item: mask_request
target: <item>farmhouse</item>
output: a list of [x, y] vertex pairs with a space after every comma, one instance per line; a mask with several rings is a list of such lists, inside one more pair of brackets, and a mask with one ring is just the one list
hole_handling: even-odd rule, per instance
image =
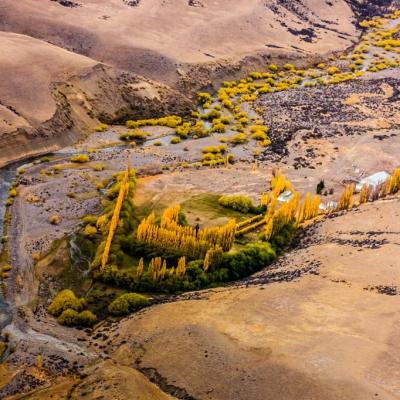
[[390, 176], [390, 174], [385, 171], [381, 171], [374, 174], [364, 178], [356, 185], [355, 190], [356, 192], [360, 192], [363, 186], [366, 185], [370, 187], [373, 190], [381, 184], [385, 182]]

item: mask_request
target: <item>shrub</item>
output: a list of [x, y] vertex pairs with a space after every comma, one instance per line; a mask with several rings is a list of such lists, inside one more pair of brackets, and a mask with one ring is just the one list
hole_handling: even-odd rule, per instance
[[263, 131], [260, 131], [262, 130], [254, 132], [251, 136], [251, 138], [257, 140], [266, 140], [268, 138], [267, 134]]
[[95, 129], [96, 132], [103, 132], [107, 131], [109, 127], [108, 126], [107, 124], [102, 123], [98, 125]]
[[87, 310], [83, 311], [79, 313], [73, 309], [65, 309], [57, 319], [60, 324], [67, 326], [76, 326], [89, 327], [95, 324], [97, 319], [95, 315], [91, 311]]
[[61, 219], [58, 215], [54, 214], [50, 216], [48, 220], [50, 224], [54, 225], [58, 225], [61, 221]]
[[327, 71], [329, 75], [333, 75], [339, 72], [339, 69], [338, 68], [333, 66], [334, 67], [329, 67], [327, 70]]
[[147, 136], [147, 135], [145, 132], [138, 129], [133, 129], [135, 130], [129, 131], [120, 135], [119, 138], [122, 141], [135, 141], [142, 142], [146, 140]]
[[223, 144], [215, 146], [207, 146], [202, 148], [202, 153], [212, 153], [216, 154], [221, 153], [225, 153], [227, 149], [227, 146]]
[[11, 270], [12, 268], [12, 266], [8, 264], [6, 264], [1, 267], [1, 272], [7, 272]]
[[269, 67], [270, 70], [274, 72], [278, 70], [278, 69], [277, 65], [273, 64], [270, 64]]
[[213, 132], [220, 133], [225, 133], [226, 131], [226, 127], [224, 123], [219, 119], [214, 119], [216, 120], [213, 120], [211, 131]]
[[70, 309], [78, 312], [82, 310], [85, 306], [86, 303], [84, 298], [78, 299], [72, 290], [68, 290], [70, 289], [65, 289], [58, 293], [51, 303], [48, 308], [49, 313], [56, 317], [60, 315], [64, 310]]
[[220, 197], [218, 201], [221, 206], [229, 208], [245, 213], [246, 213], [253, 210], [254, 208], [252, 201], [248, 196], [242, 195], [225, 195]]
[[105, 168], [104, 164], [100, 163], [96, 163], [98, 164], [94, 164], [92, 167], [94, 171], [103, 171]]
[[162, 146], [162, 143], [159, 141], [155, 142], [154, 141], [153, 146]]
[[325, 187], [325, 185], [324, 180], [320, 180], [318, 184], [317, 183], [316, 192], [318, 195], [321, 194]]
[[243, 133], [239, 133], [233, 136], [229, 139], [230, 143], [235, 144], [243, 144], [247, 142], [248, 141], [247, 136]]
[[198, 101], [202, 104], [211, 103], [212, 101], [212, 97], [209, 93], [205, 92], [201, 92], [197, 94]]
[[215, 119], [219, 119], [221, 116], [221, 111], [218, 110], [214, 108], [215, 109], [210, 110], [209, 112], [205, 114], [201, 114], [200, 117], [202, 119], [206, 120], [211, 121]]
[[85, 230], [84, 228], [83, 234], [86, 236], [90, 236], [88, 237], [95, 236], [97, 233], [97, 228], [94, 226], [90, 225], [86, 225]]
[[210, 132], [205, 128], [203, 121], [199, 120], [191, 127], [191, 132], [193, 136], [193, 138], [199, 138], [209, 136]]
[[87, 327], [89, 327], [95, 324], [97, 319], [95, 314], [93, 313], [89, 310], [84, 310], [77, 315], [76, 320], [76, 325]]
[[186, 122], [181, 125], [177, 127], [175, 132], [177, 136], [181, 137], [182, 139], [186, 139], [190, 133], [191, 129], [191, 124], [188, 122]]
[[288, 71], [293, 71], [295, 68], [293, 64], [288, 63], [284, 65], [284, 69]]
[[115, 299], [108, 307], [109, 313], [115, 316], [121, 316], [126, 315], [133, 311], [143, 308], [149, 304], [149, 299], [145, 296], [139, 294], [133, 293], [128, 293], [123, 295], [122, 295]]
[[79, 154], [72, 156], [70, 159], [71, 162], [80, 163], [85, 163], [89, 161], [89, 156], [85, 154]]
[[96, 225], [98, 217], [92, 215], [88, 215], [82, 218], [82, 220], [83, 224], [88, 225], [88, 224], [92, 225]]
[[42, 157], [40, 160], [40, 163], [45, 163], [50, 162], [51, 158], [50, 160], [50, 157], [44, 156], [46, 157]]
[[149, 126], [165, 126], [173, 128], [175, 128], [182, 123], [182, 118], [178, 116], [172, 115], [168, 116], [159, 118], [135, 120], [128, 120], [125, 125], [129, 129], [136, 129], [140, 127]]
[[12, 197], [12, 198], [17, 196], [17, 190], [15, 188], [11, 188], [9, 191], [9, 196]]
[[180, 137], [173, 137], [170, 142], [172, 144], [177, 144], [181, 142], [181, 141]]
[[62, 325], [68, 326], [72, 326], [76, 325], [77, 319], [79, 313], [73, 309], [65, 309], [57, 319], [58, 322]]

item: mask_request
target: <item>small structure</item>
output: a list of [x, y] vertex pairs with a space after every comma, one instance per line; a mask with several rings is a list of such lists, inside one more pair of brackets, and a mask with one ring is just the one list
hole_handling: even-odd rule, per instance
[[280, 194], [280, 195], [277, 199], [278, 201], [282, 203], [286, 203], [290, 201], [293, 197], [294, 196], [293, 192], [289, 191], [284, 191], [284, 192]]
[[329, 201], [325, 204], [326, 203], [322, 203], [319, 205], [319, 209], [323, 211], [332, 211], [336, 209], [337, 207], [337, 202], [333, 201]]
[[363, 186], [365, 185], [369, 186], [372, 190], [374, 190], [380, 185], [386, 182], [386, 181], [390, 176], [390, 174], [385, 171], [381, 171], [374, 174], [364, 178], [358, 183], [356, 185], [355, 190], [356, 192], [360, 192]]

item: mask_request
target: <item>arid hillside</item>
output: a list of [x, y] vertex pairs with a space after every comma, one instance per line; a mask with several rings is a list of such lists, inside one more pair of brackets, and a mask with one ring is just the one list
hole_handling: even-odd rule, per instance
[[18, 32], [48, 41], [56, 45], [110, 64], [116, 67], [131, 71], [173, 84], [179, 77], [178, 68], [186, 69], [189, 65], [214, 62], [237, 62], [248, 56], [279, 54], [290, 55], [323, 54], [348, 47], [355, 38], [354, 14], [350, 6], [343, 0], [334, 2], [298, 2], [250, 0], [223, 1], [207, 0], [144, 0], [132, 2], [120, 0], [87, 0], [68, 2], [42, 0], [38, 1], [24, 0], [17, 2], [5, 0], [2, 12], [1, 30]]
[[0, 51], [3, 56], [0, 62], [1, 79], [0, 84], [0, 148], [7, 148], [7, 152], [0, 153], [0, 166], [14, 160], [52, 151], [76, 141], [82, 134], [93, 131], [99, 118], [104, 121], [115, 120], [123, 116], [139, 117], [144, 115], [151, 116], [172, 113], [187, 113], [192, 105], [188, 99], [169, 87], [135, 75], [112, 68], [89, 58], [25, 35], [5, 32], [0, 32]]
[[143, 0], [139, 1], [107, 0], [64, 1], [60, 0], [3, 0], [1, 7], [0, 30], [0, 50], [5, 56], [0, 61], [0, 146], [8, 146], [9, 152], [0, 157], [0, 165], [36, 154], [51, 151], [76, 140], [84, 133], [92, 131], [98, 120], [109, 121], [174, 113], [186, 113], [191, 105], [188, 98], [199, 88], [209, 86], [225, 78], [237, 77], [245, 69], [263, 70], [271, 60], [280, 64], [290, 59], [316, 60], [330, 53], [351, 47], [360, 35], [356, 21], [370, 14], [389, 10], [394, 1], [380, 2], [312, 1], [250, 0], [222, 1], [200, 0]]

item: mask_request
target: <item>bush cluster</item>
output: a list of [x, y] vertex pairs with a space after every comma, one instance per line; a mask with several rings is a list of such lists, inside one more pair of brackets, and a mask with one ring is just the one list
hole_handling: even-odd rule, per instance
[[220, 197], [218, 201], [220, 205], [224, 207], [229, 208], [245, 213], [247, 213], [251, 211], [255, 208], [252, 201], [250, 197], [243, 195], [225, 195]]
[[149, 299], [145, 296], [135, 293], [128, 293], [120, 296], [115, 299], [108, 307], [109, 313], [115, 316], [121, 316], [126, 315], [132, 312], [142, 308], [149, 304]]
[[96, 321], [96, 317], [90, 310], [83, 310], [86, 306], [86, 302], [84, 298], [77, 298], [73, 291], [66, 289], [58, 293], [48, 308], [49, 313], [56, 317], [59, 323], [68, 326], [92, 326]]
[[86, 154], [79, 154], [72, 156], [70, 159], [71, 162], [80, 163], [84, 163], [89, 162], [89, 156]]
[[146, 132], [142, 131], [138, 129], [133, 129], [135, 130], [129, 131], [124, 133], [119, 136], [119, 139], [123, 141], [131, 141], [142, 142], [146, 140], [147, 136]]

